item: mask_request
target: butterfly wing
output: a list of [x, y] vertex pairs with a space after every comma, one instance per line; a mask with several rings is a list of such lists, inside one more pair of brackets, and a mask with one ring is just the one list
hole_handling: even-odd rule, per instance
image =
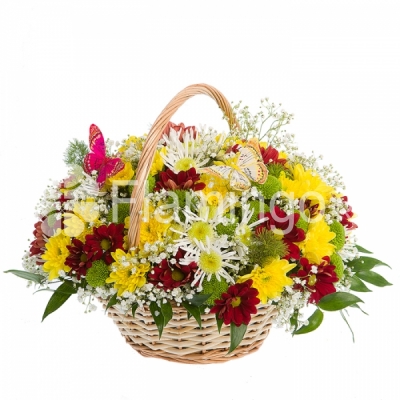
[[217, 166], [213, 166], [202, 168], [200, 172], [208, 174], [222, 178], [228, 180], [230, 180], [232, 171], [234, 170], [230, 167], [225, 165], [221, 165]]
[[218, 166], [213, 166], [201, 169], [203, 173], [207, 173], [211, 175], [217, 176], [224, 179], [228, 180], [230, 187], [234, 190], [241, 190], [241, 191], [249, 189], [251, 187], [251, 183], [244, 173], [240, 172], [229, 166], [225, 165]]
[[231, 188], [235, 190], [239, 190], [242, 191], [247, 190], [251, 187], [251, 183], [250, 181], [245, 174], [239, 171], [235, 170], [233, 170], [231, 175], [230, 184]]
[[105, 158], [106, 152], [106, 148], [104, 138], [102, 133], [98, 127], [96, 125], [92, 124], [90, 127], [89, 134], [89, 145], [90, 149], [93, 153], [101, 155]]
[[119, 172], [124, 168], [125, 164], [118, 158], [107, 158], [105, 163], [103, 164], [99, 170], [99, 173], [97, 178], [97, 182], [98, 182], [101, 188], [104, 184], [107, 178], [109, 178], [113, 176]]
[[250, 139], [245, 146], [240, 149], [240, 154], [238, 160], [238, 166], [249, 179], [260, 184], [264, 184], [267, 179], [268, 175], [268, 171], [262, 159], [258, 143], [255, 139]]
[[96, 125], [92, 124], [89, 131], [89, 145], [91, 152], [86, 155], [83, 163], [84, 169], [86, 173], [90, 174], [94, 171], [99, 171], [105, 162], [106, 160], [106, 151], [104, 137], [99, 129]]

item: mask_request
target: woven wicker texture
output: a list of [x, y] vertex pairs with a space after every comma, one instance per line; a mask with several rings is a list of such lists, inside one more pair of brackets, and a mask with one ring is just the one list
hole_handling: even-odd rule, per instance
[[[119, 329], [121, 334], [129, 345], [143, 356], [157, 358], [181, 363], [196, 364], [222, 363], [230, 360], [239, 358], [258, 350], [269, 333], [272, 322], [277, 313], [275, 306], [259, 305], [257, 314], [252, 319], [248, 326], [246, 333], [241, 343], [232, 353], [228, 354], [230, 343], [230, 327], [223, 325], [219, 334], [218, 332], [214, 314], [208, 314], [202, 315], [202, 330], [194, 318], [187, 319], [187, 311], [182, 307], [173, 307], [173, 317], [164, 329], [161, 340], [160, 341], [157, 327], [149, 310], [137, 308], [134, 319], [131, 312], [125, 314], [112, 307], [107, 310], [107, 314], [112, 319]], [[105, 302], [100, 300], [105, 308]]]

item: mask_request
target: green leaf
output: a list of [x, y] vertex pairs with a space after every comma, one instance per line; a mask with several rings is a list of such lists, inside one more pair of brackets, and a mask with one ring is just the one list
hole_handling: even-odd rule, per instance
[[232, 322], [231, 321], [230, 328], [230, 347], [228, 353], [228, 354], [235, 350], [242, 340], [244, 336], [247, 329], [247, 325], [243, 324], [238, 327]]
[[349, 307], [351, 307], [359, 309], [360, 311], [366, 315], [370, 315], [364, 311], [358, 304], [354, 304]]
[[198, 323], [200, 328], [201, 328], [201, 313], [199, 307], [189, 303], [187, 301], [183, 301], [182, 304], [189, 313], [195, 318]]
[[51, 296], [43, 314], [42, 321], [49, 315], [55, 311], [62, 306], [71, 295], [77, 292], [70, 281], [64, 281], [55, 291], [52, 296]]
[[137, 304], [139, 303], [133, 303], [132, 305], [131, 312], [132, 310], [132, 315], [133, 319], [135, 317], [135, 313], [139, 305]]
[[46, 279], [45, 277], [39, 274], [36, 274], [25, 271], [19, 270], [6, 270], [8, 271], [4, 271], [4, 273], [11, 273], [18, 277], [40, 284]]
[[361, 256], [363, 257], [353, 260], [348, 263], [348, 266], [352, 268], [354, 272], [362, 271], [365, 270], [369, 270], [377, 266], [382, 265], [386, 266], [390, 268], [391, 267], [387, 264], [375, 258]]
[[110, 299], [106, 307], [105, 312], [111, 307], [116, 304], [117, 304], [117, 293], [115, 293]]
[[294, 327], [292, 335], [293, 336], [297, 330], [298, 326], [298, 318], [299, 310], [295, 310], [291, 318], [290, 319], [291, 326], [295, 326]]
[[161, 309], [157, 304], [156, 302], [151, 302], [149, 308], [159, 332], [159, 339], [161, 338], [164, 326], [164, 317], [161, 311]]
[[170, 302], [167, 301], [166, 303], [161, 302], [161, 311], [163, 315], [164, 319], [164, 328], [172, 318], [173, 314], [172, 306], [171, 306]]
[[357, 275], [355, 275], [349, 278], [351, 285], [350, 289], [357, 292], [371, 292], [371, 291]]
[[221, 328], [223, 323], [223, 320], [219, 318], [218, 317], [218, 313], [215, 314], [217, 326], [219, 334], [221, 332]]
[[344, 314], [342, 310], [340, 310], [340, 313], [343, 319], [346, 323], [351, 332], [352, 336], [353, 343], [355, 342], [355, 338], [354, 333], [351, 327]]
[[200, 306], [212, 295], [210, 294], [195, 294], [191, 300], [190, 298], [190, 303], [196, 306]]
[[319, 301], [318, 306], [321, 309], [327, 311], [336, 311], [341, 310], [351, 305], [360, 302], [364, 302], [359, 298], [351, 293], [343, 292], [335, 292], [325, 296]]
[[379, 274], [375, 272], [370, 270], [365, 270], [367, 271], [358, 271], [356, 275], [361, 279], [376, 286], [380, 287], [391, 286], [392, 284], [387, 281], [384, 277]]
[[308, 325], [304, 325], [298, 330], [293, 333], [297, 335], [299, 334], [303, 334], [311, 332], [317, 329], [321, 324], [323, 320], [324, 315], [322, 311], [321, 310], [317, 308], [313, 314], [308, 318]]
[[356, 249], [357, 248], [359, 252], [368, 254], [372, 254], [372, 252], [367, 250], [359, 245], [356, 245]]

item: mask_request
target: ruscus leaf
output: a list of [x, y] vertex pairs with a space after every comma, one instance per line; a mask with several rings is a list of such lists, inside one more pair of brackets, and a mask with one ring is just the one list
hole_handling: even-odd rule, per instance
[[381, 265], [386, 266], [390, 268], [391, 267], [387, 264], [375, 258], [363, 256], [359, 258], [351, 261], [348, 264], [352, 269], [355, 272], [366, 270], [369, 270], [377, 266]]
[[4, 273], [11, 273], [18, 277], [34, 282], [39, 284], [43, 282], [45, 279], [46, 278], [41, 275], [32, 273], [26, 271], [18, 270], [6, 270], [8, 271], [4, 271]]
[[308, 325], [303, 325], [301, 328], [294, 332], [295, 335], [308, 333], [313, 331], [317, 329], [321, 324], [323, 320], [324, 315], [322, 311], [321, 310], [317, 308], [313, 314], [308, 318]]
[[366, 249], [359, 245], [356, 245], [356, 249], [357, 248], [359, 252], [367, 254], [372, 254], [372, 252]]
[[322, 298], [317, 305], [321, 309], [327, 311], [336, 311], [341, 310], [351, 305], [360, 302], [364, 302], [359, 298], [351, 293], [343, 292], [336, 292], [327, 295]]
[[117, 304], [117, 293], [115, 293], [110, 299], [105, 309], [105, 312], [111, 307], [116, 304]]
[[161, 302], [161, 311], [164, 317], [164, 328], [172, 318], [173, 314], [172, 306], [171, 306], [170, 302], [167, 301], [166, 303]]
[[351, 285], [350, 289], [354, 291], [361, 292], [371, 292], [371, 291], [357, 275], [355, 275], [349, 278]]
[[242, 324], [238, 327], [232, 322], [231, 321], [230, 328], [230, 347], [228, 353], [228, 354], [235, 350], [242, 340], [244, 336], [247, 329], [247, 325], [243, 324]]
[[151, 302], [149, 308], [159, 332], [159, 339], [161, 338], [164, 326], [164, 317], [161, 311], [161, 308], [155, 302]]
[[187, 301], [183, 301], [185, 302], [182, 302], [183, 307], [195, 318], [198, 323], [200, 328], [201, 328], [201, 313], [199, 307], [189, 303]]
[[42, 321], [49, 315], [55, 311], [62, 306], [71, 295], [76, 293], [76, 289], [72, 285], [72, 283], [68, 281], [64, 281], [55, 291], [52, 296], [51, 296], [43, 314]]
[[370, 270], [365, 270], [367, 271], [360, 271], [355, 274], [361, 279], [369, 283], [379, 287], [391, 286], [392, 284], [387, 281], [384, 277], [379, 274], [375, 272]]

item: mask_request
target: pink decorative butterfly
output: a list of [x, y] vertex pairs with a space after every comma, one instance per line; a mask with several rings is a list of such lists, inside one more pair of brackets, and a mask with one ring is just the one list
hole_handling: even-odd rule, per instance
[[89, 140], [89, 145], [91, 152], [86, 155], [84, 159], [84, 169], [86, 173], [90, 174], [94, 171], [98, 171], [97, 181], [100, 188], [104, 185], [106, 179], [116, 174], [124, 168], [124, 164], [120, 158], [112, 158], [106, 156], [106, 148], [104, 138], [101, 131], [96, 125], [92, 124], [90, 127]]

